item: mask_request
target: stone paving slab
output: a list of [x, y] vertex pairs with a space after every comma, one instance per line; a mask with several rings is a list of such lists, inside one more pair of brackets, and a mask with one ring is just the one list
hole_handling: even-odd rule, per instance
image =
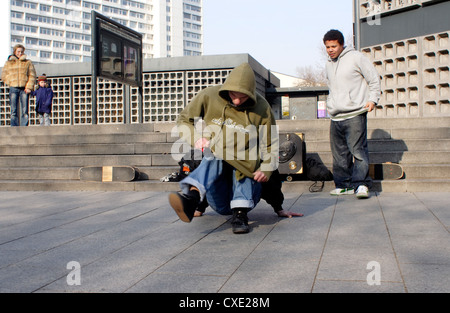
[[450, 292], [450, 193], [373, 193], [368, 200], [359, 200], [352, 196], [333, 197], [325, 193], [286, 193], [284, 208], [305, 214], [302, 218], [280, 219], [274, 214], [272, 208], [263, 201], [249, 214], [252, 231], [245, 235], [233, 235], [228, 217], [221, 216], [209, 209], [203, 217], [194, 219], [190, 224], [181, 222], [168, 204], [166, 192], [0, 192], [0, 293], [76, 293], [80, 292], [105, 293], [333, 293], [446, 293]]

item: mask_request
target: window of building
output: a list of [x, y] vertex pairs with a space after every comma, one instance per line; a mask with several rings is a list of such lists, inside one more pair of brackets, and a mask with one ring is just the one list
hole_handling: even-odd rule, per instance
[[43, 12], [50, 12], [51, 10], [51, 6], [42, 4], [40, 4], [40, 11]]
[[24, 15], [23, 13], [15, 11], [11, 11], [11, 17], [13, 18], [22, 19]]
[[65, 44], [64, 42], [57, 41], [53, 41], [53, 47], [56, 48], [62, 48], [60, 49], [64, 48]]
[[50, 59], [51, 57], [51, 52], [45, 51], [40, 51], [40, 57], [46, 59]]
[[51, 47], [51, 41], [49, 40], [39, 39], [38, 44], [40, 45], [38, 46], [47, 47]]

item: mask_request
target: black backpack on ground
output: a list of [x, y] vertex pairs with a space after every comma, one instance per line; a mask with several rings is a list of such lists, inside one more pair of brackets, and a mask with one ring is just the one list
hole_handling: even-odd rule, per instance
[[[325, 183], [323, 182], [333, 180], [333, 175], [331, 171], [321, 162], [313, 158], [310, 157], [305, 160], [306, 175], [308, 179], [315, 182], [315, 183], [310, 186], [309, 191], [312, 192], [320, 192], [323, 190]], [[318, 183], [321, 182], [321, 185]]]
[[305, 162], [306, 164], [306, 174], [308, 178], [312, 181], [329, 181], [333, 180], [333, 175], [329, 169], [321, 162], [313, 158], [307, 158]]

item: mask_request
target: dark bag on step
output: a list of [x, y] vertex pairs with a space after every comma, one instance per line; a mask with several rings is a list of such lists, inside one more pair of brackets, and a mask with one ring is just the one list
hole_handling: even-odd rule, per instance
[[179, 176], [179, 180], [181, 180], [185, 178], [186, 177], [199, 166], [202, 160], [203, 156], [203, 154], [201, 150], [197, 149], [191, 149], [190, 151], [186, 153], [178, 163], [180, 165]]
[[180, 167], [179, 172], [174, 172], [160, 179], [161, 182], [179, 182], [185, 178], [200, 165], [201, 161], [202, 161], [203, 155], [202, 151], [197, 149], [192, 149], [184, 155], [178, 163]]
[[306, 174], [308, 178], [312, 181], [329, 181], [333, 180], [333, 175], [329, 169], [322, 163], [313, 158], [307, 158], [305, 164], [306, 162]]

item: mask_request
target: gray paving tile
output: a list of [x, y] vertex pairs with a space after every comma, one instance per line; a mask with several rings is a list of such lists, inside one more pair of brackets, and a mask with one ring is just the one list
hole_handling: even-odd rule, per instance
[[[167, 193], [141, 192], [0, 192], [1, 199], [0, 208], [0, 293], [61, 292], [204, 293], [282, 293], [374, 292], [378, 293], [401, 292], [450, 292], [450, 247], [448, 193], [373, 193], [369, 200], [357, 200], [354, 196], [333, 197], [325, 193], [289, 193], [285, 195], [285, 209], [303, 213], [304, 218], [280, 219], [263, 200], [249, 215], [252, 230], [248, 235], [237, 236], [232, 233], [228, 217], [221, 216], [209, 209], [203, 217], [194, 219], [190, 224], [181, 222], [168, 204]], [[374, 269], [368, 266], [371, 261], [379, 265], [379, 285], [369, 285]], [[78, 262], [81, 271], [75, 272], [66, 266], [72, 261]], [[69, 284], [74, 274], [79, 274], [80, 285]]]

